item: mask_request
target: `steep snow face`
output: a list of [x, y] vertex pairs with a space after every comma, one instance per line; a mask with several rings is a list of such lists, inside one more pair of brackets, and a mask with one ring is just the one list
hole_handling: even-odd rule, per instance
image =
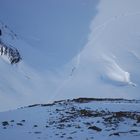
[[53, 77], [48, 75], [48, 73], [51, 75], [51, 72], [47, 72], [42, 74], [40, 71], [36, 71], [36, 69], [33, 64], [32, 66], [31, 64], [36, 62], [37, 61], [39, 52], [34, 48], [29, 45], [24, 41], [9, 28], [9, 27], [2, 23], [0, 23], [1, 34], [0, 39], [0, 92], [0, 111], [9, 109], [16, 108], [19, 106], [26, 105], [31, 103], [42, 102], [46, 102], [46, 101], [50, 94], [49, 94], [54, 87], [51, 86], [55, 85], [53, 81]]
[[139, 140], [140, 136], [140, 114], [139, 110], [140, 102], [132, 100], [130, 101], [126, 100], [104, 99], [96, 99], [80, 98], [72, 100], [64, 101], [59, 101], [52, 104], [42, 104], [30, 105], [29, 107], [21, 108], [16, 110], [5, 112], [0, 112], [0, 139], [5, 140], [16, 139], [25, 140], [38, 140], [36, 139], [45, 140], [43, 139], [52, 140], [67, 140], [71, 139], [76, 140], [87, 140], [85, 139], [94, 140], [103, 140], [101, 139], [110, 140], [125, 140], [123, 139], [132, 140]]
[[74, 69], [73, 76], [70, 81], [61, 92], [68, 93], [67, 96], [78, 96], [79, 95], [84, 96], [109, 97], [117, 97], [136, 98], [140, 98], [140, 93], [139, 95], [140, 87], [140, 82], [139, 78], [140, 76], [139, 72], [140, 66], [140, 33], [139, 35], [140, 29], [140, 1], [138, 0], [134, 1], [130, 0], [114, 0], [116, 1], [109, 0], [107, 1], [101, 0], [98, 6], [98, 13], [92, 22], [90, 27], [91, 31], [89, 35], [88, 41], [84, 48], [73, 60], [72, 65], [74, 65]]
[[[140, 76], [139, 72], [140, 66], [140, 27], [140, 0], [131, 1], [133, 0], [107, 0], [109, 1], [100, 0], [98, 7], [98, 13], [91, 23], [90, 28], [90, 32], [87, 43], [79, 53], [69, 62], [65, 65], [52, 72], [45, 68], [49, 67], [46, 62], [45, 52], [41, 48], [34, 47], [29, 45], [24, 41], [8, 27], [1, 23], [2, 34], [1, 38], [3, 42], [11, 45], [17, 49], [20, 53], [22, 60], [19, 64], [12, 66], [8, 64], [4, 59], [0, 59], [1, 74], [0, 72], [0, 100], [1, 98], [0, 107], [2, 109], [8, 109], [13, 108], [18, 106], [22, 106], [27, 104], [47, 102], [54, 100], [66, 98], [71, 98], [84, 96], [91, 97], [112, 97], [135, 98], [140, 98], [140, 93], [139, 95], [140, 87]], [[65, 55], [66, 55], [70, 52], [68, 50]]]
[[99, 57], [101, 57], [105, 55], [105, 57], [101, 58], [101, 59], [106, 62], [104, 63], [105, 67], [106, 68], [104, 73], [108, 78], [110, 81], [123, 83], [130, 84], [133, 82], [131, 81], [138, 82], [130, 76], [132, 72], [132, 74], [136, 72], [138, 70], [133, 67], [139, 67], [138, 61], [132, 53], [132, 50], [134, 50], [138, 53], [140, 53], [139, 44], [139, 40], [138, 31], [139, 33], [140, 13], [139, 8], [140, 4], [139, 1], [132, 2], [131, 0], [126, 2], [125, 0], [122, 1], [117, 1], [111, 2], [113, 1], [104, 2], [102, 1], [99, 7], [99, 11], [100, 11], [97, 17], [93, 22], [91, 26], [92, 30], [92, 32], [90, 36], [89, 43], [91, 43], [89, 46], [93, 45], [93, 48], [97, 49], [98, 47], [99, 53]]

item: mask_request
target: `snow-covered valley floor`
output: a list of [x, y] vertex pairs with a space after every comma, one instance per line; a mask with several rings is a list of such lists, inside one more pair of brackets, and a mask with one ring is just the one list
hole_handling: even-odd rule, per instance
[[36, 139], [45, 140], [57, 140], [61, 139], [68, 140], [66, 139], [79, 140], [125, 140], [123, 139], [132, 140], [140, 140], [140, 101], [136, 100], [112, 99], [105, 99], [83, 98], [78, 98], [78, 99], [58, 101], [51, 104], [39, 104], [31, 105], [27, 107], [24, 107], [14, 110], [0, 113], [0, 140], [38, 140]]

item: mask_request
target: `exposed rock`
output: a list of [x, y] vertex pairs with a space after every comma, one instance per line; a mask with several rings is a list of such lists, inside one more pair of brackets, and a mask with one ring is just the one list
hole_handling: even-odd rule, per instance
[[[115, 103], [115, 105], [121, 105], [117, 102], [107, 101], [103, 102], [107, 104], [109, 106], [101, 108], [104, 104], [100, 104], [100, 108], [96, 108], [96, 102], [91, 102], [86, 105], [81, 103], [73, 102], [73, 100], [67, 100], [63, 101], [59, 101], [54, 103], [50, 105], [44, 104], [36, 104], [28, 106], [34, 108], [28, 108], [24, 109], [21, 111], [25, 111], [29, 109], [30, 111], [34, 110], [35, 114], [33, 115], [38, 115], [37, 113], [38, 111], [40, 116], [41, 114], [41, 121], [38, 117], [35, 119], [30, 118], [28, 121], [28, 117], [22, 116], [17, 120], [12, 115], [11, 120], [12, 121], [5, 121], [4, 125], [2, 125], [1, 129], [7, 129], [2, 131], [7, 131], [7, 132], [11, 129], [17, 129], [17, 127], [24, 130], [26, 127], [31, 129], [26, 132], [29, 132], [32, 136], [33, 134], [37, 137], [36, 138], [40, 137], [40, 139], [44, 139], [45, 134], [47, 139], [52, 139], [55, 134], [55, 139], [78, 139], [79, 137], [79, 133], [85, 133], [89, 134], [82, 138], [85, 139], [96, 139], [96, 135], [115, 137], [113, 136], [121, 138], [121, 136], [139, 136], [140, 132], [139, 125], [140, 114], [139, 110], [133, 111], [126, 108], [126, 110], [120, 109], [119, 111], [113, 110], [112, 111], [112, 107], [113, 106], [109, 107]], [[24, 118], [29, 123], [23, 123], [25, 122]], [[45, 132], [50, 132], [52, 133], [47, 133], [47, 136]], [[120, 129], [120, 127], [123, 128], [127, 128], [125, 129]], [[18, 127], [21, 126], [24, 125], [24, 127]], [[31, 123], [31, 125], [27, 124]], [[98, 101], [101, 102], [103, 101]], [[13, 125], [12, 127], [10, 126]]]
[[37, 131], [33, 133], [37, 134], [41, 134], [43, 132]]
[[0, 40], [0, 55], [3, 56], [3, 55], [7, 57], [10, 63], [13, 64], [19, 63], [22, 59], [20, 54], [18, 50], [12, 46], [10, 45], [5, 44], [5, 43]]
[[84, 109], [81, 109], [79, 112], [81, 116], [90, 117], [94, 116], [93, 115], [92, 111]]
[[24, 125], [21, 123], [17, 123], [17, 125], [22, 126]]
[[116, 132], [109, 135], [110, 136], [115, 135], [116, 136], [120, 136], [119, 132]]
[[5, 126], [9, 125], [8, 121], [5, 121], [1, 123], [3, 124], [1, 125]]
[[74, 139], [71, 137], [67, 137], [67, 139]]
[[33, 127], [38, 127], [38, 125], [34, 125]]
[[137, 123], [140, 123], [140, 115], [137, 119]]
[[[79, 98], [71, 100], [78, 103], [87, 103], [93, 101], [122, 101], [125, 99], [119, 98], [115, 99], [111, 98]], [[125, 100], [128, 101], [130, 100]]]
[[102, 129], [96, 126], [91, 126], [87, 128], [90, 129], [91, 129], [99, 132], [103, 130]]
[[2, 36], [2, 30], [0, 28], [0, 36]]

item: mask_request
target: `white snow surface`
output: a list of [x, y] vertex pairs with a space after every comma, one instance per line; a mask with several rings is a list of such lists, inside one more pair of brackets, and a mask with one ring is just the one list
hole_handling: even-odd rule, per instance
[[[66, 93], [69, 98], [72, 96], [76, 96], [76, 97], [85, 95], [89, 97], [93, 96], [96, 97], [114, 97], [135, 98], [139, 98], [139, 88], [140, 83], [139, 78], [140, 59], [139, 58], [140, 54], [140, 50], [139, 46], [140, 42], [139, 33], [140, 27], [139, 29], [140, 21], [140, 9], [139, 11], [140, 4], [139, 0], [134, 1], [130, 0], [113, 0], [115, 1], [109, 0], [107, 1], [101, 0], [98, 6], [98, 13], [91, 23], [90, 28], [91, 32], [89, 35], [88, 41], [83, 49], [73, 60], [74, 70], [72, 68], [73, 76], [69, 82], [61, 91], [62, 93]], [[65, 94], [61, 97], [66, 96]]]
[[98, 7], [98, 13], [91, 23], [89, 36], [86, 44], [80, 52], [69, 62], [66, 65], [51, 71], [48, 65], [48, 69], [42, 69], [47, 66], [45, 56], [42, 56], [42, 49], [31, 46], [23, 40], [11, 30], [7, 27], [1, 26], [3, 33], [1, 39], [5, 42], [17, 48], [21, 54], [23, 60], [18, 64], [12, 66], [0, 56], [0, 110], [6, 110], [30, 104], [51, 102], [55, 100], [79, 97], [117, 97], [133, 99], [140, 99], [140, 75], [139, 71], [140, 67], [140, 0], [100, 0]]
[[[0, 113], [0, 139], [5, 140], [12, 140], [16, 139], [25, 140], [38, 140], [36, 139], [45, 140], [59, 140], [64, 139], [64, 140], [68, 139], [79, 140], [124, 140], [124, 139], [131, 140], [139, 140], [140, 136], [140, 123], [137, 123], [137, 120], [129, 118], [130, 117], [125, 116], [118, 118], [119, 122], [115, 121], [115, 116], [112, 120], [113, 123], [105, 124], [104, 119], [112, 116], [111, 114], [98, 116], [88, 116], [88, 114], [81, 115], [76, 113], [82, 112], [82, 110], [93, 111], [93, 114], [100, 113], [120, 112], [127, 112], [136, 113], [140, 115], [140, 102], [132, 101], [125, 101], [119, 100], [121, 101], [92, 101], [83, 103], [79, 103], [72, 101], [63, 101], [50, 105], [38, 105], [22, 108], [15, 110]], [[101, 131], [97, 131], [93, 129], [89, 129], [92, 125], [102, 129]], [[8, 125], [3, 125], [4, 121], [8, 122]], [[119, 132], [119, 135], [111, 135]]]

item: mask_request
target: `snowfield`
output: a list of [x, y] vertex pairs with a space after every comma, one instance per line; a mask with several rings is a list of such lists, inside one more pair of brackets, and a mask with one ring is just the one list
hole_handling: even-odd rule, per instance
[[0, 139], [5, 140], [18, 139], [25, 140], [38, 140], [36, 139], [45, 140], [59, 140], [64, 139], [64, 140], [68, 139], [79, 140], [125, 140], [123, 139], [132, 140], [140, 140], [140, 101], [136, 100], [111, 99], [91, 98], [79, 98], [77, 99], [69, 100], [57, 101], [51, 104], [39, 104], [31, 105], [27, 107], [19, 108], [20, 109], [0, 113]]
[[[107, 0], [109, 1], [100, 0], [96, 8], [97, 13], [91, 21], [90, 26], [90, 32], [87, 36], [87, 41], [84, 46], [82, 46], [78, 53], [73, 57], [67, 63], [51, 69], [51, 65], [57, 65], [59, 60], [54, 63], [50, 63], [52, 58], [46, 57], [47, 46], [43, 48], [41, 45], [37, 44], [33, 46], [28, 44], [26, 40], [22, 36], [17, 34], [1, 21], [0, 28], [2, 32], [0, 39], [2, 42], [17, 49], [22, 59], [19, 63], [12, 66], [9, 62], [7, 64], [7, 58], [3, 55], [0, 56], [0, 110], [2, 111], [16, 108], [19, 106], [24, 106], [30, 104], [51, 102], [56, 100], [77, 98], [80, 97], [88, 97], [117, 98], [140, 99], [139, 91], [140, 91], [140, 75], [139, 71], [140, 67], [140, 0], [131, 1], [133, 0]], [[70, 52], [66, 52], [62, 56], [61, 60], [65, 60], [65, 56]], [[57, 44], [56, 53], [59, 47]], [[56, 56], [52, 54], [55, 59]], [[4, 104], [6, 100], [7, 104]]]
[[[30, 17], [37, 18], [37, 23], [42, 22], [43, 27], [38, 26], [34, 30], [36, 34], [41, 33], [42, 38], [37, 38], [31, 33], [25, 37], [16, 33], [0, 19], [0, 140], [58, 140], [62, 139], [83, 140], [140, 140], [140, 0], [100, 0], [95, 3], [93, 17], [88, 27], [89, 31], [85, 45], [79, 47], [75, 43], [75, 46], [71, 45], [75, 36], [72, 36], [73, 30], [78, 31], [79, 21], [85, 20], [89, 19], [84, 16], [80, 19], [80, 13], [78, 22], [72, 22], [75, 18], [71, 7], [68, 3], [68, 11], [65, 13], [61, 7], [64, 3], [65, 11], [67, 8], [65, 4], [62, 0], [59, 5], [55, 4], [50, 11], [55, 7], [56, 11], [52, 14], [48, 12], [50, 16], [42, 21], [38, 20], [40, 17]], [[90, 1], [81, 1], [81, 7], [78, 6], [79, 10], [88, 8]], [[31, 28], [34, 23], [30, 24], [27, 28], [26, 21], [23, 20], [21, 25], [23, 26], [21, 32], [26, 35], [23, 30]], [[63, 29], [60, 24], [67, 20], [71, 23]], [[8, 2], [6, 10], [10, 11], [12, 6]], [[28, 11], [32, 11], [29, 15], [35, 14], [29, 4]], [[43, 21], [53, 19], [46, 25]], [[69, 35], [63, 39], [69, 30], [71, 37]], [[55, 12], [58, 12], [58, 16], [55, 20]], [[45, 35], [45, 29], [48, 29], [49, 33]], [[79, 29], [81, 29], [86, 23], [81, 24]], [[77, 44], [84, 41], [78, 39]], [[79, 33], [85, 33], [83, 28]], [[21, 8], [21, 13], [26, 11]], [[57, 5], [61, 10], [57, 11]], [[51, 49], [50, 44], [55, 48]], [[46, 40], [50, 42], [45, 44]], [[17, 22], [15, 19], [12, 23]], [[61, 22], [56, 23], [59, 19]], [[88, 97], [86, 98], [78, 98], [80, 97]], [[39, 15], [42, 15], [40, 10]], [[68, 54], [69, 59], [66, 59]], [[56, 37], [61, 36], [60, 39]], [[63, 45], [66, 43], [68, 46]], [[53, 28], [49, 29], [50, 26]]]

